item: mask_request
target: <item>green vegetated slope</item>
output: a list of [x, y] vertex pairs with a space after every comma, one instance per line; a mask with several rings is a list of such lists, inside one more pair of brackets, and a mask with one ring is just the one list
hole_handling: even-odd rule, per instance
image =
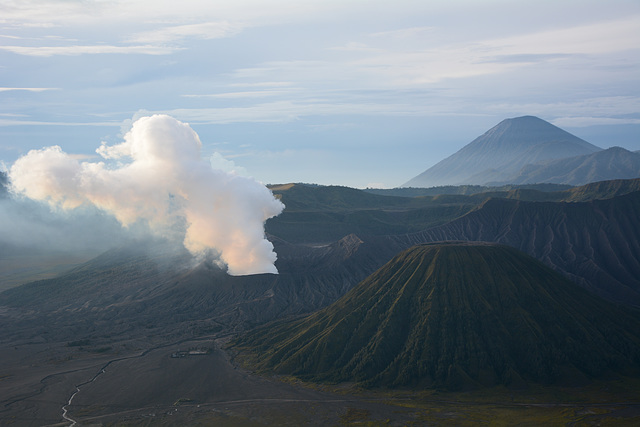
[[419, 188], [367, 189], [363, 191], [379, 195], [402, 197], [440, 196], [445, 195], [470, 196], [477, 199], [481, 195], [516, 199], [530, 201], [585, 201], [597, 199], [606, 199], [636, 191], [640, 191], [640, 179], [620, 179], [595, 182], [576, 187], [567, 185], [541, 183], [537, 184], [505, 185], [492, 187], [475, 185], [446, 186], [426, 188]]
[[495, 186], [472, 185], [440, 186], [424, 188], [418, 187], [400, 187], [389, 189], [379, 189], [367, 188], [364, 191], [374, 194], [390, 196], [410, 197], [429, 196], [434, 196], [442, 194], [459, 195], [472, 195], [485, 192], [493, 192], [495, 191], [506, 192], [517, 189], [521, 189], [536, 190], [542, 192], [557, 192], [567, 190], [574, 187], [569, 185], [553, 184], [542, 183], [542, 184], [509, 185]]
[[561, 201], [574, 202], [589, 201], [599, 199], [607, 199], [628, 194], [634, 192], [640, 191], [640, 179], [620, 179], [614, 180], [596, 182], [577, 187], [562, 192], [567, 195]]
[[285, 205], [285, 211], [277, 217], [268, 220], [265, 227], [267, 232], [292, 243], [326, 243], [335, 241], [349, 234], [357, 234], [362, 236], [375, 235], [401, 234], [418, 231], [437, 225], [443, 224], [472, 210], [479, 202], [472, 198], [460, 198], [450, 199], [434, 197], [422, 198], [387, 196], [368, 193], [364, 191], [346, 187], [334, 186], [319, 186], [303, 184], [290, 184], [272, 187], [272, 191]]
[[388, 208], [409, 206], [414, 202], [404, 197], [383, 197], [356, 189], [342, 186], [324, 186], [298, 183], [275, 186], [270, 188], [289, 210], [306, 211], [312, 210], [321, 211], [332, 211], [362, 209], [376, 209], [384, 207]]
[[404, 251], [332, 305], [303, 319], [267, 325], [242, 336], [236, 345], [249, 352], [248, 362], [258, 369], [293, 375], [309, 381], [349, 382], [354, 381], [370, 386], [417, 386], [455, 389], [499, 384], [520, 385], [530, 382], [544, 384], [580, 381], [614, 372], [637, 373], [640, 365], [640, 318], [637, 312], [620, 308], [590, 294], [529, 256], [506, 246], [477, 243], [442, 243], [417, 246]]
[[360, 236], [405, 234], [420, 231], [447, 223], [468, 213], [490, 198], [500, 198], [539, 202], [576, 202], [610, 198], [640, 190], [640, 179], [597, 182], [580, 187], [570, 188], [548, 184], [498, 187], [494, 188], [475, 186], [445, 187], [430, 189], [409, 189], [382, 190], [378, 193], [339, 186], [322, 186], [303, 184], [290, 184], [271, 187], [275, 195], [287, 206], [282, 214], [266, 222], [266, 231], [291, 243], [325, 243], [332, 242], [352, 233]]

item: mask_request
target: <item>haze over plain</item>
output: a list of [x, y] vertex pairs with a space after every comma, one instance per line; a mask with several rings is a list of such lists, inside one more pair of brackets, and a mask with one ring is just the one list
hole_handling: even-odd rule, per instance
[[95, 146], [119, 144], [135, 118], [163, 112], [189, 124], [201, 136], [203, 157], [213, 157], [215, 165], [245, 173], [266, 184], [297, 181], [365, 187], [396, 187], [454, 152], [505, 118], [526, 115], [536, 115], [604, 149], [614, 145], [640, 150], [639, 75], [640, 4], [635, 1], [486, 1], [414, 2], [352, 1], [206, 2], [191, 0], [180, 2], [108, 2], [0, 1], [0, 157], [6, 168], [30, 150], [55, 145], [84, 161], [97, 161]]

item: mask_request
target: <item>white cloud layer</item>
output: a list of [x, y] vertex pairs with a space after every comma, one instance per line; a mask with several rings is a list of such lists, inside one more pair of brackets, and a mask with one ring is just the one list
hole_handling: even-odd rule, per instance
[[228, 37], [238, 34], [242, 29], [241, 25], [231, 23], [226, 21], [220, 22], [210, 22], [172, 26], [165, 27], [154, 30], [136, 34], [131, 38], [130, 42], [148, 44], [175, 42], [187, 38], [194, 38], [207, 40]]
[[0, 92], [17, 91], [38, 92], [42, 92], [52, 90], [60, 90], [56, 88], [32, 88], [12, 87], [0, 87]]
[[31, 151], [15, 162], [11, 168], [9, 174], [14, 191], [36, 200], [46, 201], [53, 206], [69, 210], [85, 205], [93, 206], [110, 213], [125, 227], [143, 220], [154, 232], [169, 238], [180, 236], [185, 247], [194, 254], [213, 250], [218, 253], [232, 275], [267, 273], [277, 273], [274, 263], [276, 259], [272, 244], [264, 237], [264, 221], [282, 212], [283, 206], [266, 187], [252, 179], [212, 168], [210, 163], [200, 157], [201, 143], [197, 134], [187, 125], [168, 116], [156, 115], [137, 120], [121, 144], [110, 146], [104, 144], [96, 151], [106, 160], [115, 160], [116, 164], [82, 162], [62, 151], [59, 145]]
[[70, 56], [89, 54], [133, 54], [156, 55], [167, 55], [174, 52], [179, 49], [164, 46], [142, 45], [121, 46], [109, 45], [80, 45], [58, 46], [0, 46], [0, 49], [20, 55], [42, 57], [47, 57], [59, 55]]

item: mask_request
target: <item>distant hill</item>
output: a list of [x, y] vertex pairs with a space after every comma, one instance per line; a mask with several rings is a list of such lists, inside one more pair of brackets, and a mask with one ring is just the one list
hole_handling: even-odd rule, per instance
[[450, 200], [435, 197], [419, 198], [371, 194], [362, 190], [339, 186], [324, 186], [301, 184], [288, 184], [272, 187], [273, 194], [285, 204], [285, 211], [278, 216], [267, 220], [265, 228], [268, 234], [274, 235], [291, 243], [330, 243], [350, 234], [356, 234], [360, 236], [374, 235], [401, 234], [418, 231], [437, 225], [443, 224], [468, 212], [484, 199], [478, 200], [467, 197]]
[[520, 386], [530, 382], [546, 384], [580, 381], [612, 372], [625, 373], [637, 372], [640, 365], [640, 318], [637, 312], [623, 309], [590, 294], [534, 259], [512, 248], [479, 243], [441, 243], [415, 247], [401, 253], [331, 306], [300, 320], [284, 321], [249, 332], [237, 342], [238, 347], [251, 351], [254, 367], [313, 381], [357, 382], [372, 386], [395, 387], [413, 386], [456, 389], [501, 384]]
[[410, 200], [400, 197], [384, 197], [348, 187], [340, 186], [327, 186], [293, 183], [291, 184], [271, 187], [272, 192], [281, 200], [290, 211], [333, 211], [387, 207], [406, 206], [412, 204]]
[[569, 185], [542, 183], [540, 184], [535, 184], [513, 185], [509, 184], [497, 186], [473, 185], [453, 185], [423, 188], [425, 187], [400, 187], [389, 189], [385, 189], [367, 188], [363, 190], [369, 193], [381, 195], [407, 197], [433, 196], [446, 194], [449, 195], [472, 195], [480, 193], [495, 192], [506, 192], [519, 189], [540, 191], [541, 192], [555, 192], [567, 190], [574, 186]]
[[574, 185], [582, 185], [593, 182], [617, 179], [631, 179], [640, 177], [640, 154], [632, 152], [620, 147], [613, 147], [608, 149], [586, 155], [528, 165], [522, 168], [519, 173], [507, 179], [503, 182], [489, 183], [487, 185], [550, 183]]
[[349, 234], [356, 234], [361, 237], [413, 233], [444, 224], [468, 213], [490, 198], [504, 198], [531, 201], [559, 202], [566, 201], [584, 201], [610, 198], [640, 190], [640, 179], [630, 180], [615, 180], [574, 187], [568, 185], [546, 184], [509, 185], [498, 187], [470, 186], [452, 186], [423, 189], [417, 188], [403, 188], [388, 190], [359, 190], [347, 187], [292, 184], [273, 187], [272, 192], [286, 204], [284, 212], [277, 217], [269, 219], [266, 224], [267, 232], [291, 243], [330, 243]]
[[373, 194], [408, 197], [433, 197], [433, 200], [443, 200], [443, 196], [472, 196], [469, 200], [481, 200], [480, 196], [508, 198], [529, 201], [585, 201], [601, 199], [607, 199], [637, 191], [640, 191], [640, 178], [632, 179], [616, 179], [599, 181], [577, 186], [547, 183], [535, 184], [512, 184], [497, 186], [475, 186], [469, 185], [420, 188], [368, 189], [362, 190]]
[[452, 155], [405, 183], [400, 187], [426, 187], [467, 184], [482, 185], [488, 182], [498, 182], [514, 174], [526, 165], [551, 160], [589, 154], [602, 150], [597, 147], [539, 118], [531, 116], [525, 116], [517, 118], [506, 119]]
[[624, 179], [595, 182], [581, 186], [572, 188], [564, 192], [568, 195], [561, 200], [563, 201], [579, 201], [602, 200], [608, 199], [627, 194], [640, 191], [640, 178], [622, 180]]

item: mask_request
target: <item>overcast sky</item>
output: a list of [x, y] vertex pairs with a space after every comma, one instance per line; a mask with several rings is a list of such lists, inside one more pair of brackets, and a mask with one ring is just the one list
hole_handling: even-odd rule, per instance
[[0, 0], [0, 160], [7, 167], [29, 150], [58, 144], [67, 152], [90, 160], [101, 143], [118, 144], [135, 118], [163, 112], [191, 125], [200, 136], [205, 156], [214, 156], [218, 164], [230, 166], [265, 183], [306, 182], [354, 186], [394, 187], [400, 185], [457, 150], [505, 118], [527, 115], [539, 116], [603, 148], [617, 145], [640, 151], [640, 4], [638, 0], [431, 1], [179, 0]]

